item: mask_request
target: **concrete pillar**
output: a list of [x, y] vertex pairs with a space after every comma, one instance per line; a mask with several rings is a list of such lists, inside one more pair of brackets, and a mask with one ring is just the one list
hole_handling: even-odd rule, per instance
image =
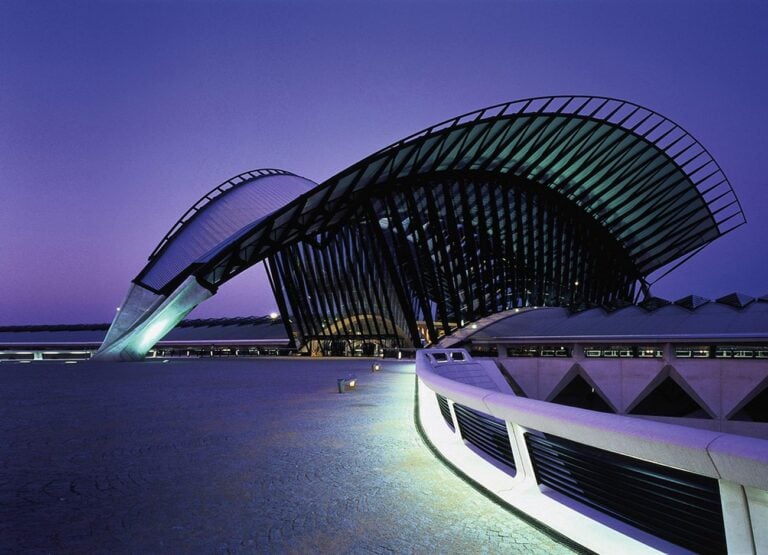
[[674, 363], [675, 359], [675, 352], [673, 344], [669, 343], [664, 343], [662, 347], [662, 351], [663, 359], [666, 363], [670, 364]]
[[512, 444], [513, 451], [517, 471], [516, 478], [521, 487], [538, 489], [533, 464], [526, 444], [524, 435], [528, 430], [516, 423], [507, 422], [507, 428], [511, 438], [513, 439]]
[[743, 487], [736, 483], [720, 480], [719, 485], [728, 553], [755, 553], [755, 547], [753, 539], [747, 498]]
[[749, 514], [752, 530], [752, 535], [754, 543], [754, 552], [758, 555], [768, 555], [768, 491], [750, 487], [744, 487], [745, 492], [749, 509]]

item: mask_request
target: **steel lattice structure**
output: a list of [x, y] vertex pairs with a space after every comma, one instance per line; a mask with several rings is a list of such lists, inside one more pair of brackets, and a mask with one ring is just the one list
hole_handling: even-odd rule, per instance
[[[565, 96], [527, 99], [486, 108], [440, 123], [382, 149], [319, 185], [292, 185], [296, 198], [274, 209], [277, 200], [253, 208], [254, 220], [223, 238], [216, 235], [216, 245], [201, 255], [164, 263], [164, 256], [209, 202], [203, 199], [170, 232], [133, 283], [162, 296], [169, 296], [190, 276], [211, 292], [255, 263], [264, 260], [289, 334], [299, 343], [324, 352], [340, 352], [354, 345], [365, 350], [372, 345], [418, 346], [492, 313], [520, 306], [585, 306], [631, 302], [650, 274], [685, 260], [715, 239], [745, 223], [744, 214], [726, 176], [705, 148], [680, 126], [652, 111], [629, 102], [601, 97]], [[238, 176], [238, 186], [216, 188], [213, 198], [276, 176], [261, 170]], [[281, 171], [278, 179], [303, 179]]]

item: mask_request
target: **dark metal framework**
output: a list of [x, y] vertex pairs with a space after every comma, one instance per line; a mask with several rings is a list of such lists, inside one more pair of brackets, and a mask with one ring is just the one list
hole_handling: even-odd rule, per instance
[[713, 240], [746, 222], [729, 182], [705, 148], [675, 123], [637, 104], [601, 97], [564, 96], [535, 98], [498, 105], [466, 114], [426, 129], [373, 154], [238, 233], [213, 256], [191, 265], [185, 273], [212, 290], [257, 262], [267, 259], [270, 279], [290, 335], [322, 352], [340, 353], [352, 349], [369, 349], [372, 343], [393, 346], [419, 346], [483, 316], [520, 305], [585, 305], [632, 301], [638, 281], [644, 284], [651, 273], [693, 254]]
[[284, 170], [267, 168], [250, 171], [236, 176], [228, 180], [214, 188], [205, 195], [189, 209], [182, 216], [172, 227], [166, 235], [155, 248], [149, 258], [152, 260], [158, 258], [164, 248], [182, 228], [201, 212], [211, 203], [222, 197], [225, 193], [254, 179], [265, 176], [272, 175], [295, 175]]
[[509, 434], [507, 430], [506, 423], [502, 420], [456, 403], [454, 403], [454, 410], [462, 439], [503, 465], [514, 471], [516, 470], [516, 465], [510, 442]]
[[268, 261], [275, 289], [285, 295], [295, 332], [302, 344], [318, 342], [317, 348], [326, 353], [334, 339], [343, 338], [355, 349], [358, 336], [391, 346], [421, 345], [483, 316], [520, 306], [569, 305], [586, 301], [607, 303], [619, 298], [631, 298], [639, 275], [631, 260], [608, 232], [553, 193], [514, 176], [450, 172], [437, 179], [420, 179], [394, 183], [370, 195], [342, 226], [281, 250]]
[[720, 492], [717, 480], [581, 444], [553, 435], [527, 432], [525, 437], [538, 483], [543, 484], [562, 494], [640, 529], [697, 553], [727, 553]]
[[437, 399], [439, 408], [442, 416], [447, 425], [453, 430], [454, 426], [447, 398], [439, 394], [435, 394]]

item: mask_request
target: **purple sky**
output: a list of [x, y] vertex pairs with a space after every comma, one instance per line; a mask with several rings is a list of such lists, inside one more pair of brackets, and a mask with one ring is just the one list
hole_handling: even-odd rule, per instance
[[[723, 168], [743, 204], [749, 223], [711, 246], [655, 286], [654, 293], [674, 299], [693, 292], [713, 298], [737, 290], [756, 295], [768, 294], [768, 106], [768, 5], [764, 2], [387, 2], [383, 1], [339, 2], [47, 2], [3, 0], [0, 9], [0, 324], [110, 322], [128, 287], [159, 240], [186, 209], [210, 189], [237, 173], [261, 167], [284, 168], [319, 182], [383, 146], [431, 124], [486, 105], [531, 96], [574, 93], [612, 96], [640, 103], [675, 120], [704, 144]], [[262, 271], [257, 267], [224, 286], [218, 295], [194, 311], [192, 317], [264, 314], [276, 308]]]

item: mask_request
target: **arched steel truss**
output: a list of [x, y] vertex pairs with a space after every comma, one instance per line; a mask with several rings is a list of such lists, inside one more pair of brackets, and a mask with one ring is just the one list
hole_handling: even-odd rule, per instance
[[561, 96], [522, 100], [471, 112], [426, 129], [367, 157], [266, 218], [196, 273], [202, 281], [214, 287], [286, 245], [344, 221], [360, 199], [372, 189], [405, 177], [456, 170], [486, 171], [523, 176], [565, 196], [611, 232], [626, 248], [644, 276], [745, 223], [744, 213], [724, 173], [705, 148], [680, 126], [655, 112], [629, 102], [601, 97]]
[[[499, 309], [528, 304], [588, 304], [631, 300], [636, 281], [695, 252], [746, 222], [743, 211], [725, 175], [706, 149], [680, 126], [655, 112], [629, 102], [602, 97], [560, 96], [534, 98], [497, 105], [447, 120], [382, 149], [230, 237], [221, 247], [154, 291], [168, 295], [184, 279], [193, 274], [199, 283], [212, 291], [253, 264], [266, 259], [281, 310], [296, 327], [290, 330], [302, 341], [326, 338], [324, 329], [332, 329], [331, 338], [373, 337], [403, 345], [402, 330], [407, 330], [412, 344], [420, 343], [416, 320], [425, 321], [429, 340]], [[150, 267], [188, 219], [206, 206], [204, 202], [181, 219], [150, 257]], [[145, 270], [133, 281], [144, 287]], [[362, 318], [365, 313], [385, 318]]]

